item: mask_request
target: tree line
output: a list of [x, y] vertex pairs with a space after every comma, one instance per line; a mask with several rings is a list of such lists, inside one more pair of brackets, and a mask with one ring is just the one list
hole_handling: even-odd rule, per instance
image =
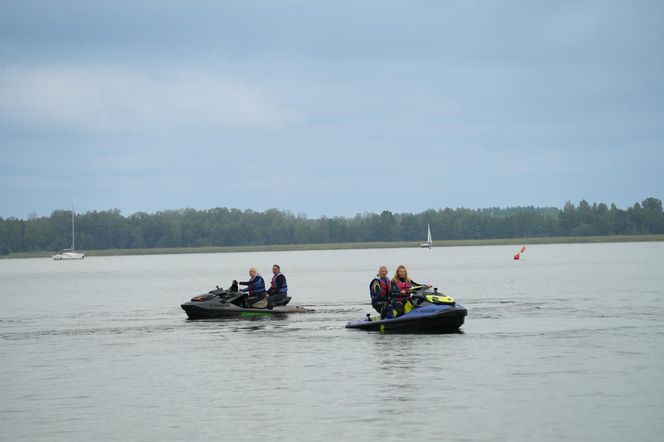
[[[354, 217], [323, 217], [312, 219], [283, 210], [273, 209], [262, 211], [217, 208], [206, 210], [185, 209], [160, 211], [152, 214], [141, 212], [124, 217], [119, 210], [92, 211], [76, 215], [76, 244], [79, 249], [112, 249], [290, 244], [390, 241], [423, 241], [426, 237], [426, 225], [430, 224], [433, 240], [485, 239], [530, 237], [664, 234], [664, 214], [661, 200], [650, 197], [625, 209], [602, 203], [589, 203], [583, 199], [576, 205], [568, 201], [562, 209], [551, 207], [524, 207], [473, 209], [460, 208], [430, 209], [418, 214], [389, 212], [359, 214]], [[27, 219], [0, 218], [0, 256], [15, 252], [58, 250], [69, 246], [71, 242], [71, 210], [54, 210], [49, 217], [32, 216]]]

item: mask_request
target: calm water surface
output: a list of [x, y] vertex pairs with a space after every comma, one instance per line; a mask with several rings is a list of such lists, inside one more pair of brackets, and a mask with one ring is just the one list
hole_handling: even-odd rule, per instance
[[[57, 262], [47, 259], [0, 260], [0, 440], [130, 440], [134, 441], [229, 440], [399, 440], [524, 441], [541, 440], [656, 441], [664, 434], [664, 243], [619, 244], [529, 246], [521, 262], [511, 260], [516, 247], [481, 247], [255, 253], [86, 258], [83, 262]], [[369, 312], [368, 283], [380, 263], [392, 269], [404, 262], [415, 280], [434, 284], [469, 308], [464, 333], [445, 335], [384, 335], [343, 329], [345, 322]], [[246, 275], [247, 268], [254, 264], [267, 277], [274, 262], [282, 264], [295, 304], [311, 306], [319, 312], [277, 319], [263, 318], [189, 322], [179, 304], [198, 294]]]

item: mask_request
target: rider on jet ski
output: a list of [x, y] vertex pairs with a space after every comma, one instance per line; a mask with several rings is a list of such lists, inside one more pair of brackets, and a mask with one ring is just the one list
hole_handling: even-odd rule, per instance
[[269, 298], [270, 305], [274, 305], [287, 298], [288, 288], [286, 278], [281, 272], [279, 264], [275, 264], [272, 269], [273, 273], [273, 278], [272, 278], [270, 287], [267, 291]]
[[265, 283], [263, 278], [257, 272], [257, 270], [254, 266], [249, 269], [250, 280], [242, 282], [233, 281], [234, 284], [249, 286], [240, 290], [240, 291], [248, 294], [243, 300], [243, 305], [246, 309], [253, 304], [259, 302], [266, 296]]
[[391, 281], [387, 275], [388, 274], [388, 270], [386, 266], [381, 266], [378, 270], [376, 277], [370, 282], [370, 292], [372, 307], [381, 315], [381, 319], [385, 319], [388, 313], [388, 307], [391, 305], [390, 298], [392, 287]]
[[408, 276], [407, 268], [403, 265], [399, 265], [397, 268], [391, 283], [391, 290], [392, 298], [394, 301], [393, 307], [397, 310], [397, 316], [400, 316], [407, 312], [407, 304], [409, 304], [409, 298], [413, 288], [417, 286], [429, 288], [432, 286], [417, 283]]

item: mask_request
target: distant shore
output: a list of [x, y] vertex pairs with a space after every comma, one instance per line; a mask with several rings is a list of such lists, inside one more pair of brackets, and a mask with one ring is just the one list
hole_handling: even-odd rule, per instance
[[[277, 251], [337, 250], [354, 249], [401, 248], [414, 248], [420, 245], [420, 241], [412, 242], [359, 242], [337, 243], [301, 244], [269, 245], [192, 247], [137, 249], [122, 249], [90, 250], [86, 251], [86, 257], [103, 256], [146, 255], [208, 253], [272, 252]], [[614, 236], [546, 237], [495, 239], [446, 240], [434, 241], [433, 247], [451, 247], [501, 245], [560, 244], [589, 243], [636, 242], [651, 242], [664, 241], [664, 235], [618, 235]], [[1, 257], [6, 259], [17, 258], [39, 258], [50, 257], [55, 251], [36, 251], [14, 253]]]

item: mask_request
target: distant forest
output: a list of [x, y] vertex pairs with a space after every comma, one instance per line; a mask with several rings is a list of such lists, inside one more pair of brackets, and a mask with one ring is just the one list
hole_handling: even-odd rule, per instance
[[[389, 241], [425, 241], [426, 227], [429, 222], [434, 240], [487, 239], [530, 237], [664, 234], [664, 215], [661, 199], [649, 198], [626, 209], [617, 208], [614, 204], [592, 203], [583, 200], [576, 205], [568, 201], [562, 209], [530, 207], [471, 209], [459, 208], [431, 209], [418, 214], [383, 212], [379, 214], [367, 213], [348, 218], [342, 217], [312, 219], [286, 211], [271, 209], [263, 212], [223, 208], [204, 210], [185, 209], [161, 211], [153, 214], [140, 212], [124, 217], [119, 210], [93, 211], [76, 215], [76, 244], [78, 249], [113, 249], [290, 244]], [[12, 218], [0, 219], [0, 256], [15, 252], [58, 250], [69, 246], [71, 241], [71, 210], [56, 210], [48, 217], [31, 217], [27, 220]]]

